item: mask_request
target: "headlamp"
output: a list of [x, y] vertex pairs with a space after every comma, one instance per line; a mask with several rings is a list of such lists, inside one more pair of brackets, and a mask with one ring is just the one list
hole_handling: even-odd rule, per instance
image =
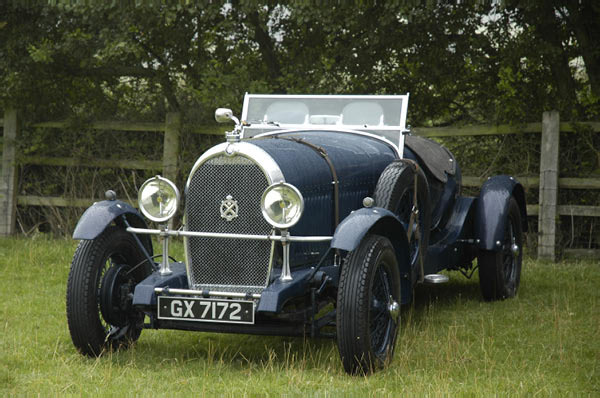
[[180, 196], [179, 192], [174, 183], [167, 179], [160, 176], [156, 176], [144, 182], [139, 191], [138, 198], [138, 202], [141, 212], [149, 219], [158, 223], [164, 223], [174, 216], [178, 207]]
[[298, 189], [292, 185], [287, 183], [275, 183], [267, 188], [264, 192], [261, 199], [261, 207], [263, 215], [267, 221], [274, 227], [282, 229], [290, 228], [298, 222], [302, 214], [304, 207], [303, 197]]

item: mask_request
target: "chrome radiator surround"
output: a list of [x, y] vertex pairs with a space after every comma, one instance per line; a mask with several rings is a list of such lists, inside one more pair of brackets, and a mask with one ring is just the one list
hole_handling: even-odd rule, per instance
[[[276, 163], [264, 150], [246, 142], [224, 143], [212, 148], [201, 156], [192, 169], [185, 188], [186, 205], [184, 217], [184, 231], [194, 231], [258, 235], [270, 235], [273, 229], [263, 218], [260, 208], [260, 198], [265, 188], [275, 182], [285, 182], [282, 173]], [[261, 293], [268, 284], [273, 260], [274, 242], [194, 237], [185, 236], [184, 240], [187, 276], [190, 288], [200, 290], [216, 290], [228, 292], [251, 293]], [[224, 215], [223, 209], [229, 212]]]

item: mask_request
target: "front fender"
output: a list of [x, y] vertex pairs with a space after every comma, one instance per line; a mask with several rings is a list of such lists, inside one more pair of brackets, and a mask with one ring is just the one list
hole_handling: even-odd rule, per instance
[[366, 234], [377, 224], [381, 223], [393, 228], [387, 228], [388, 233], [384, 234], [393, 242], [397, 240], [404, 240], [408, 248], [405, 229], [402, 224], [393, 213], [386, 209], [380, 208], [363, 208], [354, 211], [339, 224], [334, 234], [331, 244], [331, 248], [349, 251], [356, 249]]
[[502, 239], [508, 214], [508, 209], [510, 198], [514, 196], [520, 209], [522, 224], [522, 230], [527, 232], [527, 216], [524, 189], [522, 185], [513, 177], [502, 175], [492, 177], [483, 184], [478, 198], [474, 226], [475, 236], [479, 241], [479, 248], [487, 250], [498, 250], [496, 242]]
[[[141, 214], [134, 208], [130, 205], [120, 200], [106, 200], [95, 203], [86, 210], [78, 222], [73, 234], [73, 239], [86, 240], [94, 239], [98, 236], [114, 221], [119, 225], [125, 226], [123, 221], [120, 216], [125, 215], [127, 221], [132, 227], [141, 228], [147, 228], [147, 224]], [[139, 236], [147, 247], [151, 249], [152, 245], [148, 235]]]
[[401, 276], [401, 283], [402, 303], [404, 304], [410, 301], [412, 293], [412, 286], [414, 282], [413, 272], [410, 268], [409, 247], [406, 230], [404, 226], [394, 214], [386, 209], [376, 207], [374, 208], [362, 208], [353, 212], [340, 223], [336, 229], [331, 244], [331, 248], [347, 251], [351, 251], [356, 249], [367, 233], [372, 233], [384, 236], [388, 238], [394, 246]]

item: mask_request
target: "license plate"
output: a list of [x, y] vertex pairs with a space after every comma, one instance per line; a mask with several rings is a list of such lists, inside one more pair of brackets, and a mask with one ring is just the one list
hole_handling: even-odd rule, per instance
[[208, 322], [254, 324], [254, 302], [250, 301], [236, 300], [227, 300], [196, 298], [172, 297], [158, 296], [158, 319], [180, 320]]

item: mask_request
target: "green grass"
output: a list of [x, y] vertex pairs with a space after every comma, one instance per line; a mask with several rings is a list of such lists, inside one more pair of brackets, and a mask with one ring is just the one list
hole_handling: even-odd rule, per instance
[[137, 344], [130, 350], [108, 354], [98, 359], [85, 358], [76, 352], [70, 340], [65, 315], [65, 293], [68, 270], [76, 242], [68, 240], [53, 240], [38, 236], [31, 239], [13, 238], [0, 240], [0, 395], [124, 395], [170, 395], [174, 393], [198, 396], [326, 396], [348, 394], [363, 396], [433, 395], [470, 396], [600, 395], [600, 264], [596, 261], [549, 264], [529, 260], [525, 262], [519, 294], [516, 299], [493, 303], [481, 302], [476, 275], [471, 281], [452, 273], [450, 283], [433, 287], [418, 286], [414, 305], [403, 312], [402, 328], [393, 361], [388, 368], [369, 377], [350, 377], [343, 372], [335, 341], [155, 330], [145, 330]]

